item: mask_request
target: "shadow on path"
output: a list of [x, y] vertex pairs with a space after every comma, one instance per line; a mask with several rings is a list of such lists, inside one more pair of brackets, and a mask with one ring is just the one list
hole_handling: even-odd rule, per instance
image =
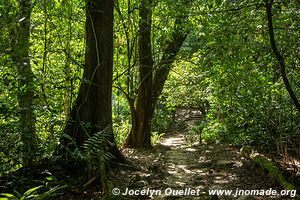
[[[143, 189], [146, 195], [141, 194], [136, 196], [126, 195], [115, 196], [115, 199], [187, 199], [241, 199], [292, 199], [294, 198], [279, 196], [253, 196], [239, 195], [235, 197], [234, 195], [209, 195], [209, 190], [219, 189], [228, 190], [233, 190], [231, 194], [235, 194], [236, 190], [267, 190], [271, 188], [280, 192], [281, 188], [276, 183], [268, 179], [267, 175], [260, 171], [240, 156], [238, 150], [227, 145], [218, 144], [206, 145], [190, 145], [185, 139], [185, 133], [173, 133], [165, 136], [161, 142], [155, 146], [154, 150], [141, 150], [125, 149], [124, 153], [132, 163], [132, 165], [137, 167], [124, 166], [124, 169], [114, 175], [114, 186], [119, 188], [122, 193], [126, 192], [126, 187], [133, 192], [137, 190], [139, 194]], [[197, 191], [197, 195], [191, 195], [191, 190]], [[152, 196], [149, 191], [154, 191]], [[174, 192], [173, 195], [168, 193]], [[185, 192], [184, 194], [179, 192]]]

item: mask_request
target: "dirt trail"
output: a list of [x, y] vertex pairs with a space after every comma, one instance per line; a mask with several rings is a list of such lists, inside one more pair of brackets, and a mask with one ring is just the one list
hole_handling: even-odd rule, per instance
[[[134, 197], [129, 195], [116, 195], [114, 199], [150, 199], [149, 190], [153, 191], [152, 199], [184, 199], [188, 200], [199, 199], [257, 199], [294, 199], [296, 198], [284, 197], [251, 196], [241, 195], [236, 197], [230, 196], [209, 196], [208, 192], [212, 189], [224, 189], [233, 190], [233, 195], [237, 189], [244, 190], [262, 189], [267, 190], [271, 188], [280, 191], [280, 187], [259, 170], [254, 167], [247, 161], [241, 158], [237, 149], [224, 145], [219, 144], [207, 145], [190, 145], [185, 138], [185, 133], [174, 133], [166, 135], [161, 142], [155, 146], [154, 150], [148, 150], [140, 151], [129, 149], [124, 150], [124, 153], [131, 162], [136, 167], [132, 168], [128, 166], [119, 172], [115, 174], [114, 186], [119, 188], [122, 194], [128, 188], [134, 191], [148, 190], [148, 195], [139, 195]], [[174, 192], [178, 192], [183, 189], [186, 194], [180, 195], [171, 195], [165, 193]], [[188, 195], [190, 191], [185, 191], [186, 188], [197, 191], [197, 195]], [[165, 188], [171, 188], [166, 191]]]

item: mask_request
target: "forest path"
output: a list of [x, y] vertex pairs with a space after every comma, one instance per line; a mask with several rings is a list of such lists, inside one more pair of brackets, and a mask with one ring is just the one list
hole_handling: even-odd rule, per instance
[[[236, 197], [230, 196], [209, 196], [208, 191], [212, 189], [226, 189], [236, 191], [237, 188], [246, 190], [261, 189], [267, 190], [271, 188], [281, 190], [273, 181], [268, 179], [265, 174], [253, 167], [248, 161], [241, 158], [237, 149], [227, 145], [217, 144], [211, 144], [195, 145], [189, 143], [186, 139], [186, 134], [184, 133], [169, 133], [155, 146], [154, 150], [141, 150], [125, 149], [123, 152], [127, 158], [137, 168], [125, 168], [115, 175], [114, 186], [120, 189], [121, 193], [125, 193], [127, 187], [133, 191], [148, 190], [148, 195], [139, 195], [137, 198], [129, 195], [120, 195], [117, 199], [150, 199], [149, 194], [149, 190], [153, 191], [152, 199], [185, 199], [187, 200], [200, 199], [280, 199], [280, 197], [252, 196], [240, 196]], [[199, 195], [167, 195], [166, 193], [171, 191], [186, 190], [186, 188], [197, 190]], [[172, 188], [167, 190], [165, 188]]]

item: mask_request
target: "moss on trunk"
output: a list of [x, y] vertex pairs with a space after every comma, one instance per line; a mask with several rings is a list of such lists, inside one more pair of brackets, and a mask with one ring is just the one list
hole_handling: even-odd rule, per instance
[[253, 162], [258, 165], [263, 169], [267, 171], [268, 171], [269, 176], [277, 181], [284, 189], [289, 190], [294, 190], [295, 188], [295, 186], [293, 184], [286, 180], [281, 171], [273, 162], [269, 160], [265, 157], [259, 154], [251, 154], [250, 157]]
[[257, 153], [254, 153], [251, 146], [245, 146], [241, 148], [241, 156], [248, 159], [251, 159], [251, 161], [264, 170], [267, 171], [270, 177], [278, 182], [284, 189], [289, 190], [294, 190], [295, 188], [295, 186], [293, 184], [286, 180], [281, 171], [274, 163], [262, 155]]

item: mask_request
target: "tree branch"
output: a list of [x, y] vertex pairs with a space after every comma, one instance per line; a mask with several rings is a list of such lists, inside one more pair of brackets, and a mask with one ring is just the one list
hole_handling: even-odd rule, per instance
[[186, 17], [178, 17], [175, 22], [174, 32], [173, 32], [171, 41], [170, 41], [165, 45], [167, 46], [161, 60], [158, 65], [158, 69], [155, 71], [153, 83], [153, 99], [157, 99], [161, 92], [163, 88], [165, 82], [168, 76], [169, 72], [171, 68], [171, 64], [174, 62], [175, 58], [178, 53], [180, 48], [182, 45], [188, 34], [188, 31], [182, 30], [181, 25], [182, 27], [183, 19]]
[[300, 105], [298, 100], [292, 88], [287, 76], [286, 71], [286, 67], [285, 62], [283, 57], [278, 50], [276, 44], [274, 33], [273, 23], [272, 16], [272, 5], [274, 2], [274, 0], [266, 0], [266, 12], [268, 21], [268, 25], [270, 41], [271, 47], [279, 64], [280, 68], [281, 75], [286, 88], [295, 106], [300, 113]]

